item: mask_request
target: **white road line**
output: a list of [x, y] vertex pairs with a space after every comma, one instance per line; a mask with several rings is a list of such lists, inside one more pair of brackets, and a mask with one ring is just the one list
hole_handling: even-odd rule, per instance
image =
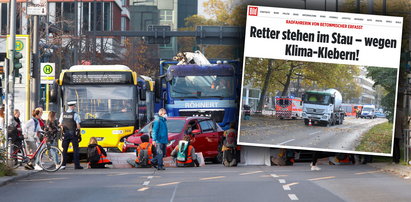
[[282, 184], [286, 183], [286, 180], [284, 179], [279, 179], [279, 182]]
[[292, 200], [299, 200], [298, 197], [294, 194], [288, 194], [289, 198]]
[[144, 191], [149, 189], [149, 187], [144, 187], [137, 190], [138, 191]]
[[255, 172], [250, 172], [238, 174], [241, 175], [247, 175], [259, 173], [264, 172], [262, 171], [253, 171]]
[[275, 174], [271, 174], [272, 177], [274, 178], [278, 178], [279, 176]]
[[148, 176], [148, 179], [152, 179], [154, 177], [152, 176]]
[[309, 134], [310, 136], [321, 132], [322, 131], [316, 131], [318, 132], [314, 132]]
[[289, 142], [294, 141], [296, 139], [291, 139], [284, 142], [278, 144], [280, 145], [285, 144]]
[[147, 186], [150, 182], [151, 181], [144, 181], [143, 186]]
[[173, 202], [175, 197], [176, 192], [178, 185], [177, 183], [176, 185], [171, 198], [170, 201], [171, 202]]
[[286, 190], [291, 190], [289, 186], [287, 185], [283, 185], [283, 189]]

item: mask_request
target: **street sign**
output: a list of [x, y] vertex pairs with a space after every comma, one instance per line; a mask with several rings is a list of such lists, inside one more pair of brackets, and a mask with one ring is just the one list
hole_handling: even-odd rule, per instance
[[27, 9], [27, 14], [30, 15], [47, 15], [47, 0], [32, 0], [28, 2]]
[[52, 84], [55, 79], [55, 63], [41, 63], [40, 68], [41, 66], [40, 72], [41, 70], [41, 79], [40, 83], [43, 84]]
[[[30, 69], [30, 45], [30, 36], [28, 35], [16, 35], [15, 50], [17, 52], [21, 53], [23, 57], [20, 60], [21, 65], [22, 63], [22, 72], [27, 72], [28, 69]], [[9, 35], [7, 36], [6, 47], [8, 47], [9, 39], [10, 36]], [[7, 58], [9, 58], [8, 54], [10, 53], [7, 51], [6, 50]]]

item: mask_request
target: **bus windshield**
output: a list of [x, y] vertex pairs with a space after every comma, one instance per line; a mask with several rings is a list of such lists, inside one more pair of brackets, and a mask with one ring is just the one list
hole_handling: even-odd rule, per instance
[[234, 92], [234, 76], [175, 76], [171, 82], [171, 97], [176, 98], [210, 98], [214, 97], [221, 98], [228, 98], [233, 96]]
[[81, 126], [91, 127], [96, 126], [102, 127], [132, 126], [135, 124], [136, 114], [135, 88], [134, 86], [112, 85], [87, 85], [75, 86], [69, 85], [71, 86], [64, 86], [64, 104], [71, 100], [77, 100], [77, 106], [76, 110], [79, 114], [81, 119]]
[[322, 94], [311, 93], [307, 93], [305, 97], [304, 102], [310, 104], [315, 104], [326, 105], [330, 104], [331, 100], [331, 96], [330, 95]]

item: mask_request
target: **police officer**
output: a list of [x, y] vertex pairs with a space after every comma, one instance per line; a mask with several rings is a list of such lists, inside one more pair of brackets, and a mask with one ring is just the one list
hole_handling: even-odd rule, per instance
[[62, 114], [61, 115], [59, 120], [60, 124], [60, 127], [64, 128], [63, 129], [63, 140], [62, 144], [63, 150], [63, 162], [61, 168], [61, 169], [65, 169], [68, 156], [67, 153], [68, 147], [71, 141], [74, 150], [73, 159], [75, 165], [75, 169], [82, 169], [84, 168], [80, 166], [79, 155], [79, 134], [76, 134], [79, 132], [80, 128], [80, 121], [81, 123], [80, 116], [74, 110], [76, 106], [76, 101], [70, 101], [67, 103], [68, 107], [67, 111]]

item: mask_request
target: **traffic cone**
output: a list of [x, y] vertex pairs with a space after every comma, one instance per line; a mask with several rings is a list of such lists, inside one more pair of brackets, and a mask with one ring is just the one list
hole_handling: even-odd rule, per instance
[[312, 126], [311, 118], [310, 120], [309, 118], [309, 122], [308, 126]]

